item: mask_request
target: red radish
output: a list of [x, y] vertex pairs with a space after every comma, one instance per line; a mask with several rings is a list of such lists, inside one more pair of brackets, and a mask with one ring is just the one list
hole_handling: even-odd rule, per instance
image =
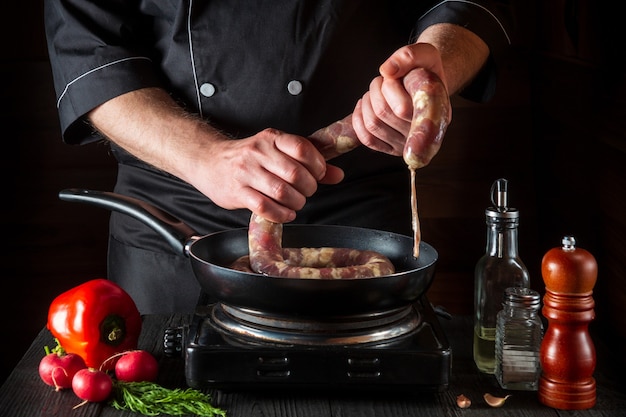
[[86, 368], [84, 360], [79, 355], [71, 353], [67, 355], [62, 348], [57, 348], [43, 357], [39, 364], [39, 374], [42, 380], [48, 385], [55, 387], [55, 391], [72, 387], [72, 380], [75, 374], [80, 370]]
[[117, 361], [115, 365], [115, 375], [118, 380], [128, 382], [141, 382], [145, 381], [152, 382], [156, 380], [158, 373], [158, 363], [154, 356], [145, 350], [134, 350], [123, 354]]
[[106, 400], [111, 393], [113, 386], [113, 382], [111, 378], [106, 372], [90, 368], [85, 368], [77, 372], [72, 380], [72, 388], [75, 394], [82, 400], [90, 402], [100, 402]]

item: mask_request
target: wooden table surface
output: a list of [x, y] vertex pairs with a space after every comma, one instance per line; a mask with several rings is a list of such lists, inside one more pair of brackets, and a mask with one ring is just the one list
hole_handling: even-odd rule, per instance
[[[452, 370], [448, 389], [439, 393], [410, 393], [396, 394], [374, 393], [309, 393], [208, 391], [213, 405], [226, 411], [228, 417], [281, 416], [341, 417], [466, 416], [541, 416], [609, 417], [626, 416], [626, 386], [621, 375], [611, 366], [611, 353], [596, 345], [598, 361], [595, 376], [597, 383], [597, 403], [592, 409], [573, 411], [551, 409], [540, 403], [536, 392], [502, 390], [493, 376], [478, 372], [472, 360], [472, 341], [471, 318], [463, 316], [440, 320], [452, 347]], [[127, 411], [119, 411], [104, 403], [90, 403], [75, 410], [71, 408], [81, 402], [70, 390], [56, 391], [41, 381], [38, 375], [38, 364], [44, 354], [43, 346], [54, 346], [53, 340], [47, 329], [43, 329], [0, 389], [0, 416], [13, 417], [59, 416], [63, 417], [86, 416], [130, 417], [140, 415]], [[163, 329], [190, 323], [190, 317], [184, 315], [158, 316], [145, 316], [139, 347], [151, 351], [160, 360], [160, 374], [157, 382], [166, 387], [185, 387], [183, 358], [167, 358], [162, 353]], [[491, 408], [481, 398], [486, 391], [499, 396], [512, 394], [502, 408]], [[456, 396], [462, 393], [473, 401], [469, 409], [459, 409], [456, 404]]]

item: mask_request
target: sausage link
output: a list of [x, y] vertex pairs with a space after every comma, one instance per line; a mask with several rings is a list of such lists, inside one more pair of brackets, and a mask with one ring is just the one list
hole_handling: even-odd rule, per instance
[[344, 118], [329, 125], [317, 131], [310, 136], [309, 139], [323, 156], [327, 161], [335, 157], [352, 150], [359, 146], [360, 142], [352, 126], [352, 113]]
[[[239, 258], [232, 264], [230, 268], [272, 276], [302, 278], [360, 278], [394, 274], [394, 266], [386, 257], [376, 252], [342, 248], [282, 248], [282, 224], [273, 223], [253, 214], [249, 226], [249, 255]], [[451, 106], [446, 88], [437, 75], [423, 68], [411, 70], [404, 78], [403, 84], [412, 97], [413, 107], [412, 123], [403, 151], [403, 158], [410, 171], [411, 179], [411, 193], [412, 227], [414, 234], [414, 257], [418, 257], [421, 238], [417, 202], [415, 171], [427, 165], [439, 150], [444, 135], [451, 120]], [[317, 131], [310, 136], [311, 141], [327, 160], [347, 152], [360, 145], [349, 116]]]
[[412, 226], [414, 242], [413, 254], [415, 258], [419, 257], [419, 244], [421, 240], [421, 232], [417, 204], [416, 170], [429, 164], [431, 160], [439, 150], [444, 136], [451, 119], [451, 106], [446, 88], [437, 75], [424, 69], [415, 69], [408, 74], [404, 81], [405, 88], [411, 92], [413, 105], [413, 114], [411, 126], [403, 151], [403, 158], [410, 171], [411, 183], [411, 200]]
[[405, 88], [411, 93], [413, 105], [413, 113], [411, 127], [403, 151], [403, 158], [409, 169], [418, 169], [427, 165], [439, 150], [444, 136], [451, 119], [451, 107], [447, 90], [437, 75], [422, 68], [418, 68], [411, 71], [404, 79]]
[[[282, 248], [282, 224], [271, 222], [259, 216], [252, 214], [248, 231], [249, 255], [247, 260], [251, 271], [270, 276], [297, 278], [335, 279], [348, 278], [364, 278], [389, 275], [395, 273], [395, 268], [389, 259], [383, 255], [373, 251], [363, 251], [346, 248]], [[243, 270], [247, 270], [246, 260], [242, 256], [230, 268]]]

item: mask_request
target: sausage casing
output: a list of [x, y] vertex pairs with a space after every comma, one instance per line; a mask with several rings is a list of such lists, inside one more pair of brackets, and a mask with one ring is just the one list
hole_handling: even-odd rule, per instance
[[235, 269], [255, 272], [269, 276], [297, 278], [334, 279], [357, 278], [364, 278], [391, 275], [396, 271], [390, 260], [382, 254], [372, 251], [347, 248], [332, 248], [328, 247], [314, 248], [282, 248], [282, 224], [271, 222], [254, 214], [251, 217], [248, 233], [249, 255], [238, 259], [231, 267]]

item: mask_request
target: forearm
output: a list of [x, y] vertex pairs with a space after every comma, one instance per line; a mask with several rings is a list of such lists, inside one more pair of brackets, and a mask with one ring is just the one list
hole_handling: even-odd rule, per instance
[[188, 182], [192, 182], [192, 170], [200, 156], [211, 153], [207, 150], [217, 142], [227, 138], [204, 121], [187, 113], [163, 90], [156, 88], [146, 88], [124, 94], [106, 102], [90, 112], [88, 118], [92, 125], [107, 138], [141, 160]]
[[173, 175], [190, 184], [220, 207], [227, 209], [248, 209], [269, 220], [280, 223], [291, 221], [295, 218], [295, 212], [303, 207], [307, 198], [315, 192], [318, 182], [330, 184], [340, 182], [344, 175], [340, 169], [326, 164], [323, 157], [310, 142], [303, 137], [268, 128], [249, 137], [238, 140], [232, 140], [199, 118], [184, 112], [162, 89], [146, 88], [121, 95], [102, 104], [89, 113], [89, 118], [94, 127], [110, 140], [145, 162]]
[[418, 43], [428, 43], [436, 47], [441, 55], [446, 86], [450, 95], [454, 95], [463, 89], [478, 73], [485, 64], [489, 55], [489, 48], [483, 40], [472, 32], [458, 25], [445, 23], [430, 26], [422, 32], [417, 40]]

